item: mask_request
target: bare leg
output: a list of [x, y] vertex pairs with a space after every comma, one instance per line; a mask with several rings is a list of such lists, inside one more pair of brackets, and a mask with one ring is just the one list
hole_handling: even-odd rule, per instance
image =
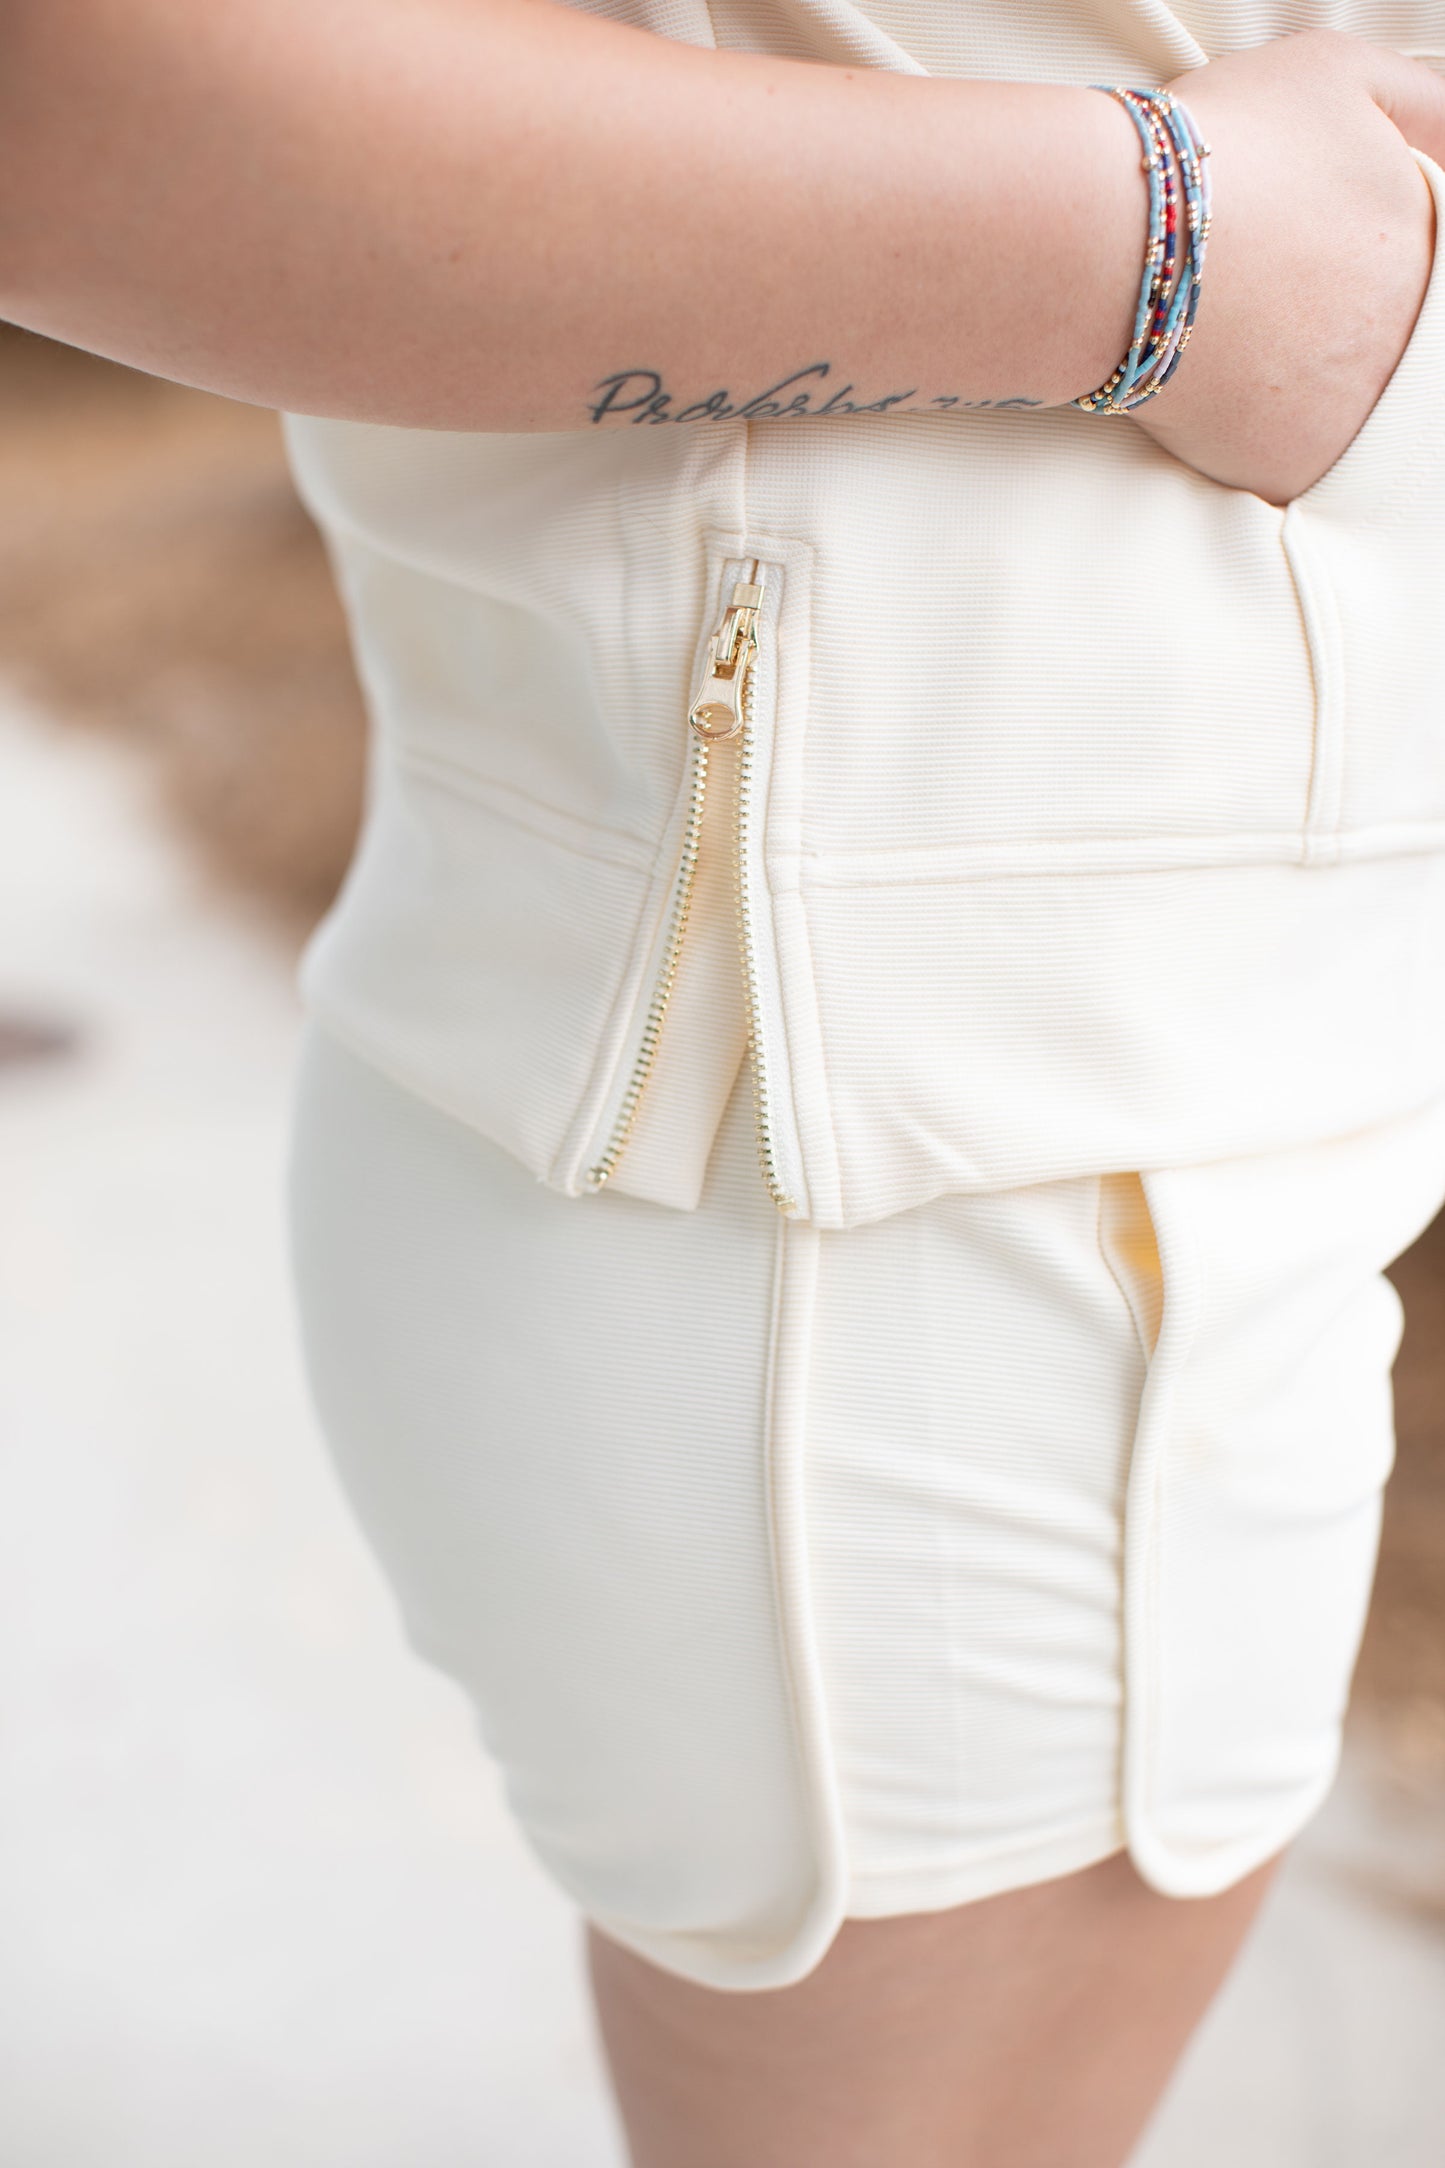
[[944, 1911], [847, 1922], [814, 1974], [790, 1987], [754, 1993], [712, 1991], [659, 1969], [586, 1927], [587, 1966], [603, 2044], [636, 2168], [1122, 2168], [1190, 2037], [1230, 1967], [1282, 1855], [1214, 1898], [1170, 1899], [1148, 1889], [1122, 1852], [1078, 1873]]

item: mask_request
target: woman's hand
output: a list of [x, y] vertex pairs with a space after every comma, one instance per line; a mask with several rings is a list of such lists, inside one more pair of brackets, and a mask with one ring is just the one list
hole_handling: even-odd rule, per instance
[[1211, 147], [1215, 215], [1195, 328], [1177, 374], [1132, 418], [1173, 455], [1213, 479], [1282, 504], [1302, 493], [1334, 464], [1371, 411], [1408, 342], [1428, 282], [1435, 226], [1432, 194], [1409, 145], [1445, 164], [1445, 82], [1419, 61], [1341, 33], [1307, 32], [1224, 57], [1171, 81]]

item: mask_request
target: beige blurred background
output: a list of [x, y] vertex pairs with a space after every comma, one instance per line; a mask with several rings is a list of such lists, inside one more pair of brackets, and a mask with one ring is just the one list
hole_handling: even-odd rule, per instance
[[[0, 960], [0, 1181], [8, 1197], [0, 1333], [21, 1351], [4, 1446], [0, 1687], [13, 1714], [0, 1738], [0, 2150], [7, 2168], [221, 2168], [265, 2153], [280, 2168], [459, 2168], [462, 2162], [616, 2168], [619, 2156], [576, 1969], [571, 1916], [516, 1839], [457, 1693], [409, 1656], [312, 1431], [289, 1327], [279, 1217], [295, 953], [343, 874], [359, 814], [364, 746], [360, 705], [324, 554], [288, 483], [274, 416], [156, 381], [0, 326]], [[1399, 1444], [1343, 1779], [1195, 2050], [1146, 2148], [1146, 2168], [1438, 2168], [1445, 2144], [1445, 1829], [1445, 1218], [1393, 1269], [1408, 1315], [1396, 1380]], [[161, 1793], [173, 1838], [165, 1858], [150, 1852]], [[142, 1871], [147, 1905], [125, 1909]]]

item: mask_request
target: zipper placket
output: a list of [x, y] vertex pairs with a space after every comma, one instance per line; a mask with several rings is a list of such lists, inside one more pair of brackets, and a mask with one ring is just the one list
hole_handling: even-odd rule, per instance
[[[748, 1033], [747, 1057], [751, 1065], [757, 1151], [763, 1181], [776, 1208], [787, 1217], [797, 1213], [797, 1204], [779, 1177], [767, 1070], [764, 1056], [757, 946], [747, 872], [747, 858], [753, 791], [754, 726], [756, 695], [756, 633], [754, 629], [753, 652], [742, 691], [740, 731], [735, 770], [735, 818], [733, 826], [734, 889]], [[757, 582], [760, 568], [755, 560], [752, 566], [753, 579]]]
[[705, 807], [710, 752], [706, 741], [695, 735], [691, 747], [687, 811], [683, 839], [672, 891], [667, 935], [633, 1067], [608, 1140], [598, 1160], [585, 1172], [584, 1181], [588, 1190], [599, 1191], [614, 1171], [634, 1128], [642, 1093], [654, 1066], [662, 1025], [676, 978], [694, 889]]
[[687, 816], [672, 893], [667, 932], [633, 1066], [605, 1147], [583, 1179], [590, 1190], [601, 1189], [614, 1172], [635, 1126], [645, 1086], [654, 1068], [664, 1020], [678, 974], [697, 875], [707, 796], [711, 745], [736, 739], [734, 819], [732, 825], [735, 912], [753, 1091], [755, 1137], [760, 1171], [769, 1195], [780, 1214], [793, 1215], [798, 1207], [780, 1177], [762, 1035], [757, 939], [746, 872], [753, 799], [753, 759], [759, 618], [763, 603], [765, 571], [761, 561], [751, 557], [737, 568], [741, 576], [723, 582], [727, 597], [716, 629], [709, 638], [704, 665], [687, 717], [691, 744]]

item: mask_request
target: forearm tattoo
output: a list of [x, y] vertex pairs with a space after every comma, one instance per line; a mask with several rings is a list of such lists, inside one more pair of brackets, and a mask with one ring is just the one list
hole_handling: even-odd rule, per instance
[[857, 398], [854, 384], [845, 383], [823, 396], [833, 365], [823, 360], [797, 370], [746, 400], [735, 400], [727, 387], [680, 407], [659, 371], [635, 368], [618, 371], [594, 384], [587, 411], [594, 425], [610, 421], [640, 424], [705, 422], [724, 419], [815, 418], [844, 415], [1042, 407], [1045, 401], [1019, 396], [968, 401], [955, 395], [924, 395], [916, 387], [869, 399]]

